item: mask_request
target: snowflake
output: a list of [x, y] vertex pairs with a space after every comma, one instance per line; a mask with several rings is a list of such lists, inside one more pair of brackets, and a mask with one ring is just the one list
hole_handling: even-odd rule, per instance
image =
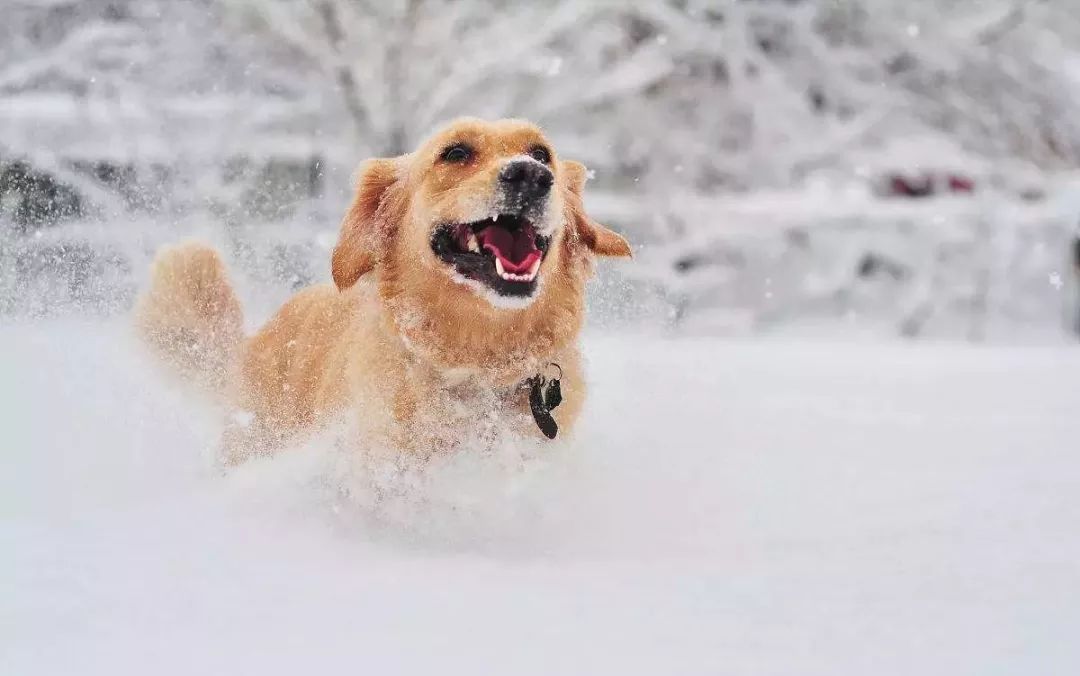
[[1060, 290], [1065, 285], [1059, 272], [1051, 272], [1048, 276], [1049, 284], [1057, 290]]
[[231, 417], [233, 422], [239, 427], [246, 428], [252, 423], [255, 417], [253, 412], [243, 410], [234, 411]]

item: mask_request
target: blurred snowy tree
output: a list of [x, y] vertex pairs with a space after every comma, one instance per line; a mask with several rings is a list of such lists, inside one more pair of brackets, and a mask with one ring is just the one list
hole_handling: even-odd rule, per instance
[[278, 49], [296, 56], [307, 77], [314, 73], [316, 90], [345, 114], [349, 126], [326, 131], [336, 137], [348, 131], [347, 151], [355, 158], [370, 154], [390, 155], [404, 153], [436, 125], [458, 115], [495, 117], [510, 115], [526, 116], [543, 123], [578, 122], [609, 102], [640, 95], [672, 71], [672, 62], [663, 51], [651, 44], [629, 44], [628, 19], [637, 11], [621, 2], [566, 0], [547, 3], [509, 2], [505, 0], [400, 0], [393, 2], [346, 0], [223, 0], [237, 12], [243, 30], [271, 37]]
[[[724, 307], [736, 316], [731, 321], [756, 327], [814, 312], [833, 321], [863, 312], [893, 315], [897, 332], [917, 336], [932, 318], [964, 316], [962, 333], [979, 338], [988, 314], [1017, 313], [1016, 307], [1033, 304], [1004, 289], [990, 298], [1002, 275], [1037, 280], [1054, 261], [1073, 214], [1058, 215], [1055, 227], [1045, 230], [1046, 213], [1008, 208], [1015, 222], [998, 218], [1003, 201], [1039, 196], [1053, 173], [1080, 165], [1080, 118], [1069, 113], [1080, 105], [1080, 16], [1069, 1], [1016, 2], [846, 0], [834, 2], [638, 3], [647, 30], [669, 47], [677, 68], [645, 101], [631, 100], [621, 117], [636, 121], [636, 144], [622, 147], [644, 199], [622, 217], [636, 228], [637, 240], [650, 243], [637, 270], [673, 296], [676, 322]], [[889, 176], [908, 176], [932, 190], [976, 191], [981, 201], [966, 206], [924, 207], [897, 214], [863, 194]], [[1053, 316], [1054, 290], [1024, 283], [1024, 293], [1037, 293], [1043, 316]], [[747, 210], [717, 196], [773, 188], [799, 192], [746, 194]], [[902, 253], [909, 246], [889, 233], [898, 228], [919, 244], [917, 257]], [[1037, 235], [1023, 234], [1030, 218]]]
[[193, 0], [178, 4], [165, 0], [14, 0], [0, 32], [0, 162], [19, 162], [73, 187], [100, 216], [117, 217], [132, 208], [152, 210], [212, 202], [216, 192], [227, 191], [228, 175], [219, 165], [254, 155], [264, 161], [280, 155], [282, 143], [267, 153], [277, 133], [297, 117], [297, 97], [278, 87], [286, 78], [274, 71], [275, 65], [252, 58], [261, 48], [222, 30], [216, 0]]
[[[1080, 156], [1080, 121], [1077, 117], [1080, 21], [1069, 0], [920, 0], [722, 1], [678, 0], [517, 2], [510, 0], [202, 0], [174, 4], [163, 0], [15, 0], [0, 33], [0, 114], [10, 123], [23, 111], [24, 124], [0, 135], [0, 143], [20, 146], [24, 151], [159, 156], [167, 162], [199, 152], [213, 157], [241, 145], [282, 151], [303, 142], [336, 155], [350, 166], [366, 155], [402, 153], [440, 122], [458, 114], [535, 118], [598, 170], [601, 183], [618, 193], [645, 193], [650, 210], [663, 212], [672, 190], [710, 194], [764, 187], [796, 186], [822, 167], [855, 171], [853, 155], [910, 135], [939, 136], [972, 156], [1025, 161], [1047, 170], [1075, 166]], [[80, 133], [56, 134], [63, 121]]]

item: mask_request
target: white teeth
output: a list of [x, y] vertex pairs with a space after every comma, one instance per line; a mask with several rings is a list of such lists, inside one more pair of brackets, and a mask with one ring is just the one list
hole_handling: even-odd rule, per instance
[[535, 279], [539, 269], [541, 261], [536, 260], [527, 273], [521, 274], [507, 273], [500, 259], [495, 257], [495, 266], [497, 274], [505, 280], [509, 281], [530, 282]]
[[477, 238], [476, 238], [475, 234], [470, 234], [467, 243], [467, 247], [470, 252], [479, 253], [480, 249]]

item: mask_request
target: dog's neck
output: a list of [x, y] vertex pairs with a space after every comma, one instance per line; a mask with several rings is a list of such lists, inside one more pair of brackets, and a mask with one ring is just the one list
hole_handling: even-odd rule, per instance
[[581, 312], [573, 308], [561, 307], [542, 297], [534, 302], [541, 305], [524, 312], [501, 311], [501, 320], [489, 321], [486, 317], [474, 321], [451, 323], [444, 321], [431, 307], [390, 298], [383, 304], [385, 329], [398, 340], [411, 359], [437, 373], [449, 386], [469, 380], [485, 382], [493, 386], [510, 386], [530, 378], [575, 342], [580, 331]]
[[393, 334], [413, 361], [439, 376], [442, 381], [451, 386], [469, 381], [486, 383], [492, 386], [507, 386], [521, 382], [535, 374], [547, 363], [555, 359], [576, 338], [577, 330], [568, 331], [563, 336], [549, 329], [518, 332], [501, 332], [498, 328], [469, 330], [452, 333], [442, 330], [435, 318], [417, 316], [411, 312], [405, 313], [406, 321], [400, 313], [389, 310], [386, 315]]

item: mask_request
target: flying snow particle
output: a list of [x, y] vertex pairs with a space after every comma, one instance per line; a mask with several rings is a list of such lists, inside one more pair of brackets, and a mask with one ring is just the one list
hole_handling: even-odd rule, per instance
[[244, 428], [248, 427], [253, 421], [255, 416], [252, 412], [244, 410], [238, 410], [233, 413], [231, 417], [233, 422], [237, 425]]
[[1048, 276], [1049, 283], [1055, 290], [1059, 290], [1063, 288], [1064, 284], [1060, 273], [1056, 272], [1051, 272]]

